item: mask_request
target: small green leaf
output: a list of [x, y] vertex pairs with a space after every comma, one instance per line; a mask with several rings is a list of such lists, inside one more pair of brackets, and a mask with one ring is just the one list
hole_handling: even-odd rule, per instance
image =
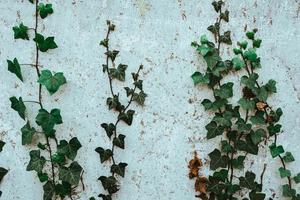
[[16, 111], [17, 111], [20, 117], [25, 120], [25, 114], [26, 108], [24, 103], [22, 99], [22, 97], [18, 97], [20, 98], [18, 100], [16, 97], [12, 97], [10, 98], [11, 104], [11, 108]]
[[293, 178], [296, 184], [300, 183], [300, 173], [299, 173]]
[[[98, 197], [102, 198], [102, 200], [112, 200], [112, 199], [111, 195], [100, 194]], [[93, 200], [95, 199], [91, 199], [89, 200]]]
[[232, 44], [231, 37], [231, 31], [227, 31], [225, 32], [224, 33], [224, 34], [220, 36], [220, 37], [219, 41], [226, 44], [231, 45]]
[[229, 22], [229, 12], [227, 9], [225, 12], [220, 14], [220, 18], [227, 22]]
[[249, 49], [246, 51], [244, 53], [245, 58], [250, 61], [255, 62], [257, 61], [257, 55], [255, 49], [251, 48], [252, 49]]
[[246, 99], [245, 98], [241, 98], [238, 102], [239, 105], [245, 110], [253, 110], [255, 107], [255, 101]]
[[257, 191], [253, 190], [249, 193], [250, 200], [265, 200], [266, 194], [262, 193], [258, 193]]
[[201, 45], [202, 44], [207, 44], [209, 41], [206, 35], [202, 35], [200, 38]]
[[[234, 48], [233, 51], [235, 55], [243, 54], [242, 53], [243, 51], [242, 50], [238, 48]], [[237, 58], [238, 58], [238, 57], [237, 56]]]
[[[115, 177], [113, 176], [108, 177], [102, 176], [97, 179], [100, 180], [104, 189], [107, 190], [108, 190], [109, 194], [112, 194], [117, 192], [118, 190], [117, 181]], [[104, 199], [102, 195], [101, 197]]]
[[291, 175], [291, 171], [286, 169], [282, 167], [279, 168], [280, 176], [281, 178], [290, 177]]
[[134, 93], [133, 96], [132, 100], [137, 102], [139, 105], [143, 106], [146, 98], [147, 96], [147, 94], [142, 91], [138, 92], [140, 93]]
[[262, 41], [261, 39], [256, 39], [254, 40], [253, 41], [253, 47], [256, 48], [260, 48]]
[[213, 1], [212, 4], [214, 8], [217, 13], [221, 10], [222, 6], [223, 3], [224, 5], [224, 2], [220, 0], [221, 1]]
[[111, 78], [115, 78], [119, 80], [120, 81], [125, 81], [126, 72], [125, 74], [125, 72], [128, 66], [127, 65], [119, 64], [117, 68], [111, 68], [109, 69], [109, 73]]
[[256, 175], [253, 172], [247, 171], [245, 175], [245, 177], [241, 177], [239, 178], [240, 184], [241, 187], [246, 188], [253, 190], [257, 187], [257, 182], [256, 184], [255, 179]]
[[129, 110], [125, 113], [123, 113], [123, 112], [119, 114], [118, 119], [123, 121], [130, 126], [131, 125], [133, 120], [133, 116], [135, 112], [134, 110]]
[[4, 177], [8, 172], [8, 170], [2, 167], [0, 167], [0, 183]]
[[214, 95], [223, 99], [225, 99], [229, 98], [233, 96], [233, 83], [231, 82], [229, 82], [220, 86], [220, 89], [215, 89], [214, 91]]
[[8, 66], [8, 71], [11, 71], [9, 72], [14, 73], [23, 83], [23, 79], [21, 69], [18, 61], [15, 57], [13, 61], [9, 60], [7, 60]]
[[280, 132], [282, 126], [279, 124], [274, 125], [272, 122], [267, 128], [269, 132], [269, 135], [272, 136]]
[[217, 52], [213, 52], [213, 53], [205, 55], [204, 58], [206, 62], [209, 69], [213, 69], [217, 64], [220, 60], [221, 62], [221, 57], [219, 56]]
[[113, 51], [109, 51], [104, 54], [107, 55], [112, 61], [113, 63], [115, 59], [119, 52], [120, 51], [114, 50]]
[[260, 143], [265, 135], [266, 135], [266, 133], [264, 129], [260, 129], [256, 130], [257, 131], [251, 133], [250, 135], [253, 143], [256, 145]]
[[61, 166], [59, 169], [59, 179], [63, 181], [67, 182], [72, 185], [77, 186], [80, 180], [81, 174], [83, 169], [82, 168], [77, 162], [72, 162], [69, 167], [67, 167]]
[[224, 155], [222, 156], [220, 151], [217, 149], [216, 148], [213, 152], [209, 153], [210, 161], [210, 168], [211, 170], [215, 170], [219, 168], [226, 168], [228, 164], [228, 157]]
[[48, 181], [48, 177], [47, 173], [38, 172], [40, 173], [38, 173], [38, 177], [40, 181], [40, 182], [44, 182]]
[[276, 93], [277, 92], [276, 85], [276, 81], [272, 79], [270, 80], [269, 80], [267, 84], [265, 86], [266, 90], [271, 93]]
[[59, 109], [52, 109], [50, 113], [46, 110], [44, 109], [40, 109], [37, 116], [36, 117], [36, 123], [40, 126], [41, 126], [46, 135], [51, 136], [55, 133], [54, 126], [58, 124], [63, 124]]
[[0, 140], [0, 152], [4, 151], [3, 150], [3, 148], [6, 143], [4, 141]]
[[54, 37], [47, 37], [45, 40], [44, 36], [38, 33], [35, 36], [35, 38], [33, 40], [37, 43], [38, 47], [38, 48], [41, 52], [45, 52], [49, 50], [50, 49], [54, 49], [58, 47], [54, 40]]
[[124, 107], [120, 102], [119, 100], [119, 96], [117, 95], [115, 95], [112, 97], [107, 98], [106, 104], [108, 105], [109, 109], [109, 110], [114, 109], [121, 112], [124, 108]]
[[249, 39], [253, 40], [255, 35], [255, 33], [253, 32], [247, 32], [246, 35], [248, 38]]
[[284, 150], [282, 146], [280, 145], [281, 146], [276, 146], [276, 144], [274, 143], [269, 146], [271, 153], [272, 157], [274, 158], [278, 156], [283, 153], [284, 153]]
[[118, 165], [114, 164], [111, 166], [111, 173], [115, 173], [123, 177], [124, 177], [125, 173], [125, 169], [127, 165], [127, 163], [119, 163]]
[[42, 172], [44, 166], [46, 162], [46, 159], [42, 156], [40, 156], [40, 150], [34, 150], [30, 151], [30, 160], [29, 164], [28, 164], [26, 169], [27, 171], [31, 171], [33, 170], [37, 172], [37, 173]]
[[126, 148], [125, 147], [125, 141], [124, 140], [126, 136], [121, 134], [119, 134], [117, 138], [116, 136], [113, 140], [113, 144], [118, 147], [122, 149]]
[[238, 42], [238, 44], [241, 48], [246, 49], [248, 44], [248, 42], [246, 41], [241, 41], [243, 42]]
[[111, 138], [111, 137], [115, 131], [116, 129], [115, 125], [112, 123], [108, 124], [106, 123], [102, 123], [101, 126], [105, 130], [108, 137]]
[[191, 77], [194, 83], [194, 85], [196, 85], [200, 83], [203, 84], [208, 84], [209, 82], [209, 78], [208, 74], [206, 74], [204, 75], [199, 72], [195, 72]]
[[27, 145], [32, 143], [33, 136], [36, 132], [35, 128], [30, 126], [29, 122], [28, 122], [21, 128], [22, 138], [22, 145]]
[[256, 111], [255, 115], [250, 117], [250, 121], [254, 124], [258, 124], [262, 125], [266, 123], [266, 120], [264, 116], [266, 114], [262, 111]]
[[45, 86], [51, 95], [55, 93], [60, 87], [61, 86], [66, 83], [66, 80], [62, 72], [54, 73], [56, 74], [52, 75], [51, 71], [47, 70], [42, 70], [41, 75], [38, 80], [38, 83]]
[[258, 146], [255, 144], [253, 142], [250, 135], [247, 135], [245, 140], [238, 140], [237, 143], [237, 149], [243, 151], [247, 152], [251, 154], [256, 155], [258, 154]]
[[42, 19], [46, 18], [48, 15], [53, 13], [53, 11], [52, 4], [46, 4], [46, 5], [42, 3], [40, 3], [38, 7], [39, 12]]
[[72, 194], [72, 188], [71, 184], [70, 184], [67, 182], [62, 182], [62, 184], [56, 184], [55, 187], [55, 194], [60, 196], [62, 198], [60, 199], [65, 199], [65, 197], [73, 195]]
[[102, 163], [106, 161], [112, 157], [113, 156], [113, 152], [109, 149], [105, 150], [103, 148], [99, 147], [98, 146], [95, 150], [98, 154], [99, 152], [101, 163]]
[[29, 40], [29, 37], [27, 31], [28, 31], [28, 27], [26, 26], [22, 23], [18, 26], [13, 27], [14, 35], [14, 39], [18, 39]]
[[77, 155], [77, 151], [82, 147], [81, 143], [78, 141], [77, 137], [73, 137], [69, 142], [69, 143], [65, 140], [61, 140], [58, 146], [57, 147], [57, 152], [64, 155], [68, 158], [72, 160], [74, 160]]
[[286, 197], [292, 197], [296, 195], [296, 190], [295, 189], [291, 189], [289, 185], [287, 184], [282, 186], [283, 190], [283, 196]]
[[207, 131], [207, 139], [211, 139], [216, 137], [217, 136], [222, 135], [225, 129], [225, 127], [223, 126], [218, 126], [216, 122], [213, 121], [211, 122], [205, 126], [205, 127]]
[[239, 169], [243, 169], [244, 168], [244, 164], [245, 156], [238, 156], [237, 158], [232, 160], [232, 164], [234, 168]]
[[285, 152], [287, 153], [283, 156], [283, 160], [287, 163], [295, 161], [295, 160], [291, 152]]
[[[246, 66], [243, 60], [242, 60], [238, 57], [234, 57], [232, 60], [233, 65], [234, 69], [238, 71], [239, 70], [245, 67]], [[234, 53], [238, 53], [240, 52], [236, 52]]]
[[52, 200], [54, 195], [55, 195], [55, 188], [52, 181], [48, 181], [43, 187], [44, 192], [43, 199], [44, 200]]

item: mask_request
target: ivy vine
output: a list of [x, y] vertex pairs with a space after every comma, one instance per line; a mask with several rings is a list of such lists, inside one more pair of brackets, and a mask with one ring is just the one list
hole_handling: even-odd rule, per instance
[[123, 64], [119, 64], [116, 68], [115, 60], [120, 51], [110, 49], [109, 40], [110, 35], [115, 29], [115, 25], [108, 21], [107, 22], [107, 31], [106, 38], [99, 43], [106, 49], [105, 56], [106, 54], [106, 61], [103, 65], [103, 73], [106, 73], [108, 78], [110, 94], [111, 96], [107, 98], [106, 102], [108, 109], [114, 111], [112, 112], [117, 113], [117, 118], [115, 122], [107, 123], [102, 123], [101, 126], [104, 130], [108, 138], [112, 141], [111, 148], [107, 149], [108, 148], [98, 147], [94, 150], [99, 154], [101, 163], [111, 161], [110, 174], [109, 176], [101, 176], [97, 179], [101, 181], [103, 187], [107, 192], [109, 194], [99, 194], [98, 198], [99, 197], [105, 200], [111, 200], [113, 195], [119, 190], [118, 177], [124, 177], [127, 165], [127, 163], [121, 162], [117, 162], [115, 156], [116, 148], [125, 149], [125, 138], [126, 136], [122, 134], [118, 134], [118, 125], [121, 121], [130, 126], [132, 125], [134, 115], [135, 111], [131, 109], [132, 102], [135, 102], [140, 105], [143, 106], [147, 96], [143, 89], [143, 80], [139, 79], [140, 72], [144, 66], [140, 65], [136, 73], [132, 73], [133, 83], [133, 87], [124, 87], [124, 91], [129, 99], [126, 104], [122, 104], [119, 98], [119, 91], [117, 94], [114, 90], [113, 85], [113, 81], [116, 80], [123, 82], [125, 81], [127, 65]]
[[[300, 200], [300, 194], [293, 187], [293, 183], [300, 183], [300, 173], [296, 175], [292, 175], [291, 171], [287, 169], [287, 164], [295, 160], [291, 152], [285, 152], [282, 146], [278, 144], [277, 137], [281, 132], [282, 125], [278, 122], [283, 113], [281, 108], [274, 110], [267, 102], [268, 97], [272, 94], [277, 92], [276, 87], [276, 81], [271, 79], [265, 84], [260, 84], [258, 79], [259, 75], [255, 71], [261, 67], [260, 58], [256, 51], [261, 46], [262, 40], [256, 36], [257, 28], [246, 33], [247, 40], [237, 42], [237, 47], [233, 49], [234, 58], [227, 60], [222, 59], [220, 52], [221, 44], [228, 45], [232, 45], [231, 35], [231, 31], [221, 32], [221, 24], [224, 22], [229, 22], [229, 10], [223, 11], [224, 1], [213, 1], [212, 5], [214, 9], [219, 15], [216, 22], [207, 28], [213, 35], [214, 42], [210, 41], [206, 35], [202, 35], [199, 42], [191, 42], [196, 51], [205, 59], [207, 67], [204, 73], [197, 71], [191, 76], [195, 85], [201, 84], [206, 86], [213, 91], [214, 100], [204, 99], [201, 103], [208, 112], [215, 113], [212, 121], [205, 126], [207, 133], [207, 139], [212, 139], [222, 135], [220, 145], [208, 154], [210, 161], [210, 169], [215, 172], [207, 178], [200, 175], [199, 171], [202, 166], [201, 160], [196, 156], [189, 162], [190, 174], [190, 178], [196, 178], [195, 189], [199, 193], [196, 197], [206, 200], [209, 199], [225, 200], [226, 199], [235, 200], [239, 199], [248, 200], [262, 200], [266, 198], [266, 194], [263, 191], [263, 181], [264, 173], [266, 169], [265, 165], [260, 176], [251, 171], [246, 171], [244, 176], [237, 176], [243, 171], [246, 157], [250, 154], [257, 155], [261, 146], [271, 140], [272, 144], [268, 146], [273, 158], [279, 158], [281, 165], [278, 170], [280, 177], [286, 179], [285, 183], [282, 187], [282, 196], [294, 200]], [[233, 95], [233, 82], [225, 82], [223, 78], [231, 72], [235, 73], [243, 71], [247, 73], [241, 77], [242, 93], [242, 98], [236, 103], [239, 105], [233, 105], [229, 100]], [[249, 191], [247, 197], [245, 197], [245, 191]]]
[[[63, 123], [60, 109], [56, 108], [48, 110], [44, 107], [42, 99], [42, 88], [45, 87], [50, 95], [56, 93], [62, 85], [66, 84], [66, 79], [61, 71], [56, 73], [46, 69], [41, 70], [42, 65], [40, 63], [39, 54], [58, 47], [53, 37], [46, 37], [38, 32], [39, 19], [43, 19], [50, 16], [54, 12], [51, 4], [40, 3], [39, 0], [29, 0], [35, 7], [35, 24], [34, 28], [30, 28], [22, 23], [17, 26], [13, 27], [14, 37], [16, 39], [30, 40], [30, 36], [29, 31], [33, 30], [34, 34], [35, 50], [35, 60], [33, 64], [20, 64], [17, 58], [11, 60], [7, 60], [8, 66], [8, 70], [16, 75], [23, 83], [24, 79], [21, 66], [28, 66], [35, 70], [37, 75], [38, 91], [38, 100], [23, 100], [23, 98], [14, 96], [10, 98], [11, 104], [11, 108], [18, 112], [19, 116], [27, 123], [21, 128], [22, 138], [22, 144], [35, 149], [29, 152], [30, 160], [26, 169], [28, 171], [35, 171], [40, 181], [43, 185], [44, 194], [42, 199], [47, 200], [73, 198], [80, 181], [82, 177], [83, 171], [82, 167], [75, 160], [77, 152], [82, 146], [76, 137], [74, 137], [68, 141], [64, 140], [57, 141], [55, 126]], [[31, 122], [27, 112], [26, 103], [32, 103], [38, 105], [39, 109], [35, 119], [35, 124]]]
[[[4, 177], [8, 172], [8, 170], [2, 167], [0, 167], [0, 183], [2, 181]], [[1, 153], [5, 144], [5, 142], [1, 140], [0, 141], [0, 151]], [[2, 195], [2, 191], [0, 191], [0, 198]]]

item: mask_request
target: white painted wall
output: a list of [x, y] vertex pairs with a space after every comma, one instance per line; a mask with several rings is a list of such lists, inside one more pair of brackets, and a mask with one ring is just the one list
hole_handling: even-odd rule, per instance
[[[85, 200], [92, 195], [96, 196], [103, 190], [96, 178], [108, 173], [108, 168], [100, 164], [98, 156], [93, 150], [98, 146], [107, 146], [109, 142], [99, 124], [116, 118], [106, 109], [105, 100], [109, 93], [106, 76], [102, 73], [100, 65], [104, 62], [103, 49], [98, 44], [105, 34], [105, 20], [110, 19], [118, 26], [112, 37], [113, 46], [122, 51], [118, 60], [129, 65], [129, 71], [135, 71], [141, 62], [145, 65], [143, 76], [145, 80], [144, 86], [148, 97], [144, 108], [136, 108], [137, 112], [132, 127], [122, 126], [122, 133], [126, 134], [126, 150], [117, 152], [117, 158], [128, 163], [126, 178], [121, 180], [122, 186], [116, 199], [123, 200], [173, 200], [194, 199], [193, 182], [188, 179], [187, 163], [196, 149], [203, 159], [219, 141], [206, 142], [204, 125], [212, 118], [199, 103], [211, 94], [207, 89], [194, 87], [190, 76], [203, 62], [196, 54], [190, 43], [204, 33], [208, 34], [205, 28], [216, 19], [210, 4], [205, 0], [74, 0], [51, 0], [55, 13], [40, 23], [41, 32], [47, 35], [55, 35], [59, 48], [41, 55], [40, 60], [45, 67], [55, 71], [63, 71], [68, 80], [68, 84], [51, 98], [44, 90], [44, 102], [47, 108], [61, 107], [64, 124], [57, 127], [58, 138], [69, 138], [76, 135], [83, 145], [77, 158], [85, 170], [84, 178], [86, 187], [85, 192], [79, 195], [78, 199]], [[300, 48], [300, 0], [283, 1], [273, 0], [233, 0], [228, 3], [231, 20], [228, 26], [234, 32], [233, 37], [234, 42], [242, 38], [244, 27], [260, 29], [259, 35], [264, 41], [259, 53], [262, 58], [261, 83], [273, 77], [278, 83], [278, 94], [271, 98], [271, 105], [282, 107], [285, 114], [282, 119], [284, 133], [280, 136], [283, 146], [293, 153], [297, 161], [289, 166], [293, 172], [299, 172], [300, 166], [299, 142], [300, 104], [300, 70], [299, 66]], [[10, 107], [9, 97], [20, 94], [27, 99], [36, 99], [37, 92], [36, 75], [30, 68], [23, 69], [26, 84], [20, 84], [16, 77], [7, 71], [6, 59], [17, 57], [23, 64], [34, 60], [34, 43], [13, 39], [12, 27], [21, 22], [32, 27], [34, 23], [34, 7], [26, 0], [0, 0], [1, 17], [0, 45], [0, 128], [1, 138], [7, 142], [4, 150], [0, 155], [0, 166], [8, 167], [9, 173], [1, 184], [4, 200], [40, 200], [42, 196], [42, 187], [34, 173], [24, 171], [29, 160], [28, 147], [21, 146], [20, 129], [24, 123]], [[265, 181], [265, 189], [269, 194], [276, 193], [276, 199], [281, 199], [279, 189], [281, 182], [277, 169], [279, 162], [270, 158], [269, 150], [262, 150], [258, 158], [247, 160], [255, 162], [250, 169], [260, 171], [264, 163], [268, 163]], [[31, 114], [35, 113], [36, 107], [30, 107]], [[237, 74], [232, 80], [237, 81], [241, 74]], [[236, 84], [236, 93], [240, 93]], [[235, 96], [233, 102], [240, 97]]]

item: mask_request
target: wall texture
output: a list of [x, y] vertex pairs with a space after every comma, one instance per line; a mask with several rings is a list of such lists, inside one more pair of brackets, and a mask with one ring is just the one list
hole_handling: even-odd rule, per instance
[[[63, 71], [69, 82], [58, 93], [51, 97], [44, 90], [44, 101], [47, 106], [54, 105], [61, 108], [64, 124], [59, 126], [57, 132], [59, 138], [69, 138], [76, 135], [84, 146], [79, 152], [78, 159], [85, 169], [84, 177], [86, 188], [85, 192], [78, 195], [78, 199], [85, 200], [100, 193], [103, 188], [96, 179], [100, 176], [107, 173], [109, 169], [100, 164], [98, 156], [94, 151], [95, 147], [108, 145], [107, 138], [99, 124], [115, 117], [106, 109], [105, 98], [109, 94], [107, 80], [101, 70], [101, 65], [104, 61], [103, 50], [98, 44], [105, 34], [105, 19], [111, 19], [118, 27], [112, 37], [113, 46], [122, 51], [117, 61], [129, 64], [129, 71], [135, 71], [142, 62], [145, 67], [142, 77], [145, 81], [144, 86], [148, 97], [144, 108], [136, 108], [137, 112], [132, 127], [123, 126], [127, 145], [126, 150], [117, 152], [117, 156], [129, 164], [126, 177], [121, 180], [123, 186], [116, 199], [123, 200], [173, 200], [194, 199], [193, 182], [187, 178], [187, 164], [196, 149], [202, 158], [207, 158], [207, 153], [211, 151], [219, 141], [206, 142], [204, 125], [213, 117], [204, 110], [199, 102], [211, 94], [204, 88], [195, 88], [189, 76], [204, 63], [190, 46], [190, 42], [198, 39], [201, 34], [207, 33], [206, 27], [216, 19], [208, 0], [63, 0], [51, 0], [55, 13], [40, 23], [40, 31], [48, 35], [55, 35], [59, 48], [41, 55], [40, 60], [45, 67], [55, 71]], [[300, 122], [300, 70], [299, 66], [300, 48], [300, 0], [279, 1], [275, 0], [232, 0], [226, 5], [230, 11], [231, 20], [228, 26], [233, 32], [233, 42], [244, 37], [244, 29], [257, 27], [264, 44], [259, 52], [262, 58], [261, 83], [273, 77], [278, 83], [278, 93], [271, 98], [271, 105], [281, 106], [285, 114], [282, 119], [283, 133], [280, 137], [282, 144], [294, 154], [297, 161], [289, 166], [294, 171], [299, 170], [300, 166], [299, 142]], [[9, 96], [21, 94], [29, 99], [36, 99], [37, 89], [35, 72], [29, 68], [24, 68], [25, 84], [21, 85], [14, 76], [7, 71], [6, 59], [17, 57], [24, 63], [34, 60], [34, 47], [32, 42], [17, 41], [13, 39], [12, 27], [21, 22], [33, 27], [34, 7], [26, 0], [0, 0], [0, 43], [0, 138], [7, 142], [4, 150], [0, 155], [0, 165], [8, 168], [9, 172], [1, 185], [4, 200], [40, 200], [42, 196], [42, 188], [35, 173], [24, 171], [29, 160], [28, 147], [21, 146], [20, 128], [24, 125], [16, 113], [10, 109]], [[265, 176], [265, 187], [268, 194], [275, 194], [275, 199], [281, 199], [279, 189], [281, 180], [277, 171], [278, 161], [271, 159], [267, 148], [260, 152], [258, 159], [249, 158], [247, 162], [251, 163], [251, 170], [260, 171], [267, 162], [267, 170]], [[240, 75], [232, 76], [231, 79], [237, 81]], [[236, 94], [240, 93], [236, 84]], [[232, 101], [239, 99], [238, 95]], [[30, 110], [38, 109], [33, 106]], [[229, 51], [222, 52], [227, 55]]]

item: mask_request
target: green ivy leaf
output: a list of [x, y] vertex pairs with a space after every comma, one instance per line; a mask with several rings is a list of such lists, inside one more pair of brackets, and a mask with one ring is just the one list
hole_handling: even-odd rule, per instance
[[[134, 82], [134, 84], [138, 89], [143, 90], [143, 81], [142, 80], [138, 80]], [[138, 76], [138, 75], [137, 74], [137, 76]]]
[[220, 18], [227, 22], [229, 22], [229, 12], [227, 9], [225, 12], [220, 14]]
[[222, 152], [228, 153], [233, 152], [233, 146], [229, 144], [227, 140], [222, 140], [221, 142], [221, 146]]
[[0, 183], [4, 177], [8, 172], [8, 170], [2, 167], [0, 167]]
[[228, 157], [224, 155], [222, 156], [220, 151], [217, 149], [216, 148], [213, 152], [209, 153], [210, 161], [210, 168], [211, 170], [215, 170], [219, 168], [226, 168], [228, 164]]
[[257, 185], [256, 181], [255, 183], [255, 179], [256, 175], [252, 172], [248, 171], [245, 173], [245, 177], [239, 177], [240, 185], [241, 187], [251, 189], [249, 190], [253, 190], [256, 189]]
[[63, 180], [62, 184], [56, 184], [55, 187], [55, 194], [60, 196], [63, 199], [65, 199], [66, 196], [71, 196], [72, 192], [72, 188], [71, 184], [67, 183], [69, 182], [64, 182]]
[[14, 35], [14, 39], [18, 39], [29, 40], [29, 37], [27, 31], [28, 31], [28, 27], [26, 26], [22, 23], [20, 24], [18, 25], [20, 26], [15, 26], [13, 27]]
[[126, 72], [125, 74], [125, 72], [128, 66], [127, 65], [119, 64], [117, 68], [111, 68], [109, 69], [109, 73], [111, 78], [115, 78], [119, 80], [120, 81], [125, 81]]
[[124, 177], [125, 173], [125, 169], [128, 164], [126, 163], [119, 163], [118, 165], [114, 164], [111, 166], [111, 173], [115, 173], [121, 176], [122, 177]]
[[33, 170], [37, 172], [37, 173], [42, 172], [44, 166], [46, 162], [46, 159], [42, 156], [40, 156], [40, 150], [34, 150], [30, 151], [30, 160], [29, 164], [28, 164], [26, 169], [27, 171], [31, 171]]
[[262, 125], [266, 123], [266, 120], [264, 116], [266, 114], [262, 111], [256, 111], [255, 115], [250, 117], [250, 121], [254, 124], [258, 124]]
[[267, 195], [263, 193], [259, 193], [254, 190], [252, 190], [249, 194], [250, 200], [264, 200], [266, 196]]
[[54, 195], [55, 195], [55, 188], [52, 182], [53, 181], [48, 181], [43, 187], [44, 192], [43, 199], [44, 200], [52, 200]]
[[22, 99], [22, 97], [18, 97], [20, 98], [18, 100], [16, 97], [12, 97], [10, 98], [11, 104], [11, 108], [16, 111], [17, 111], [20, 117], [25, 120], [25, 114], [26, 108], [24, 103]]
[[295, 161], [295, 160], [291, 152], [285, 152], [287, 153], [283, 156], [283, 160], [287, 163], [289, 163]]
[[224, 84], [220, 86], [220, 89], [215, 89], [214, 91], [214, 95], [223, 99], [225, 99], [229, 98], [233, 96], [233, 83], [231, 82]]
[[40, 109], [37, 116], [36, 117], [36, 123], [40, 126], [41, 126], [46, 135], [51, 136], [55, 133], [54, 126], [58, 124], [63, 124], [59, 109], [52, 109], [50, 113], [46, 110], [44, 109]]
[[137, 102], [139, 105], [143, 106], [145, 101], [145, 99], [147, 96], [147, 94], [142, 91], [138, 92], [140, 93], [134, 93], [133, 96], [132, 100]]
[[209, 69], [213, 69], [217, 64], [220, 60], [221, 62], [221, 57], [219, 56], [217, 52], [212, 52], [214, 53], [208, 54], [205, 56], [204, 57], [205, 60]]
[[254, 40], [253, 41], [253, 47], [256, 48], [260, 48], [262, 41], [261, 39], [256, 39]]
[[3, 148], [6, 143], [4, 141], [0, 140], [0, 152], [4, 151], [3, 150]]
[[44, 36], [38, 33], [35, 36], [35, 38], [33, 40], [37, 43], [38, 47], [38, 48], [41, 52], [45, 52], [49, 50], [50, 49], [54, 49], [58, 47], [54, 40], [54, 37], [47, 37], [45, 40]]
[[47, 70], [42, 70], [41, 75], [38, 80], [38, 83], [45, 86], [51, 95], [55, 93], [60, 87], [61, 86], [66, 83], [66, 79], [63, 74], [62, 72], [54, 73], [56, 74], [52, 75], [51, 71]]
[[300, 183], [300, 173], [299, 173], [293, 178], [296, 184]]
[[265, 135], [266, 137], [266, 133], [264, 129], [259, 129], [255, 131], [250, 134], [252, 142], [256, 145], [258, 145], [262, 140]]
[[292, 197], [296, 195], [296, 190], [295, 189], [291, 189], [287, 183], [286, 185], [284, 185], [282, 186], [283, 190], [283, 196], [286, 197]]
[[61, 140], [58, 146], [57, 147], [57, 152], [64, 155], [68, 158], [72, 160], [74, 160], [77, 155], [77, 152], [82, 146], [77, 137], [73, 137], [69, 142], [69, 143], [65, 140]]
[[251, 154], [256, 155], [258, 154], [258, 146], [253, 143], [250, 135], [247, 135], [245, 140], [238, 140], [237, 143], [237, 149], [243, 151], [247, 152]]
[[253, 40], [254, 40], [255, 33], [253, 32], [246, 32], [246, 35], [248, 39]]
[[191, 77], [194, 83], [194, 85], [196, 85], [200, 83], [203, 84], [208, 84], [209, 82], [209, 78], [208, 74], [203, 75], [203, 74], [199, 72], [194, 72], [196, 73], [193, 73]]
[[119, 134], [117, 138], [116, 136], [113, 140], [113, 144], [118, 147], [122, 149], [126, 148], [125, 147], [125, 141], [124, 140], [126, 136], [122, 134]]
[[28, 122], [21, 128], [22, 138], [22, 145], [27, 145], [32, 143], [33, 136], [36, 132], [35, 128], [30, 126], [30, 123]]
[[[111, 195], [100, 194], [99, 197], [103, 198], [101, 199], [104, 200], [112, 200], [112, 199]], [[93, 200], [93, 199], [92, 198], [92, 200]]]
[[48, 177], [47, 173], [38, 172], [40, 173], [38, 173], [38, 177], [40, 181], [40, 182], [44, 182], [48, 181]]
[[272, 122], [267, 128], [270, 136], [272, 136], [280, 132], [282, 126], [279, 124], [274, 125]]
[[113, 152], [109, 149], [105, 150], [103, 148], [99, 147], [98, 146], [95, 150], [98, 154], [99, 152], [101, 163], [102, 163], [108, 160], [113, 156]]
[[205, 127], [207, 131], [207, 139], [211, 139], [216, 137], [217, 136], [222, 135], [225, 129], [225, 127], [223, 126], [218, 126], [216, 122], [213, 121], [211, 122], [205, 126]]
[[123, 121], [130, 126], [131, 125], [133, 120], [133, 116], [135, 112], [134, 110], [129, 110], [125, 113], [123, 113], [123, 112], [119, 114], [118, 119]]
[[286, 169], [282, 167], [280, 167], [279, 170], [281, 178], [290, 177], [291, 175], [291, 171]]
[[248, 78], [247, 76], [243, 76], [241, 79], [241, 83], [242, 83], [248, 87], [248, 88], [253, 89], [255, 88], [255, 85], [258, 78], [258, 74], [255, 73], [251, 74]]
[[115, 177], [113, 176], [108, 177], [102, 176], [97, 179], [100, 180], [104, 189], [109, 191], [109, 195], [110, 194], [116, 193], [119, 190], [117, 185], [117, 181]]
[[276, 146], [276, 144], [274, 143], [269, 146], [271, 153], [272, 157], [274, 158], [278, 156], [283, 153], [284, 153], [284, 150], [282, 146], [280, 145], [281, 146]]
[[234, 168], [239, 169], [243, 169], [244, 167], [244, 161], [246, 157], [244, 156], [238, 156], [238, 157], [232, 160], [232, 164]]
[[48, 15], [53, 13], [53, 11], [52, 4], [46, 4], [46, 5], [42, 3], [40, 3], [38, 7], [39, 13], [42, 19], [46, 18]]
[[8, 71], [11, 71], [9, 72], [14, 73], [23, 83], [23, 78], [20, 66], [18, 61], [15, 57], [13, 61], [9, 60], [7, 60], [8, 66]]
[[257, 97], [260, 101], [265, 102], [266, 102], [266, 101], [268, 97], [268, 92], [266, 88], [264, 87], [262, 87], [258, 89]]
[[238, 102], [239, 105], [245, 110], [253, 110], [255, 107], [255, 102], [254, 100], [250, 100], [243, 98], [241, 98]]
[[251, 130], [252, 126], [251, 124], [248, 124], [241, 118], [240, 117], [236, 123], [238, 127], [238, 132], [249, 132]]
[[115, 59], [119, 52], [120, 51], [114, 50], [113, 51], [109, 51], [104, 54], [107, 55], [112, 61], [113, 63]]
[[247, 41], [244, 41], [236, 43], [238, 44], [238, 47], [239, 45], [242, 49], [246, 49], [248, 44], [248, 42]]
[[120, 103], [118, 95], [115, 95], [112, 97], [107, 98], [106, 104], [108, 105], [109, 109], [109, 110], [114, 109], [121, 112], [124, 108], [124, 106]]
[[69, 167], [67, 167], [61, 166], [59, 169], [59, 179], [63, 181], [67, 182], [72, 185], [77, 186], [80, 180], [81, 174], [83, 169], [82, 168], [77, 162], [72, 162]]
[[245, 58], [250, 61], [255, 62], [257, 61], [257, 55], [255, 49], [251, 48], [252, 49], [249, 49], [246, 51], [244, 53]]
[[115, 125], [112, 123], [106, 124], [108, 123], [102, 123], [101, 126], [105, 130], [108, 137], [111, 138], [111, 137], [115, 131], [116, 129]]
[[[239, 70], [245, 67], [246, 66], [243, 60], [242, 60], [238, 57], [234, 57], [232, 60], [233, 65], [234, 69], [238, 71]], [[240, 51], [235, 51], [236, 54], [241, 53]]]
[[227, 31], [225, 32], [224, 33], [224, 34], [220, 36], [220, 37], [219, 41], [226, 44], [231, 45], [232, 43], [231, 37], [230, 34], [231, 36], [231, 31]]
[[266, 90], [271, 93], [276, 93], [277, 91], [276, 85], [276, 81], [272, 79], [270, 80], [269, 80], [267, 84], [265, 86]]
[[222, 4], [223, 4], [225, 3], [221, 0], [217, 1], [213, 1], [212, 4], [216, 12], [219, 12], [221, 10]]

